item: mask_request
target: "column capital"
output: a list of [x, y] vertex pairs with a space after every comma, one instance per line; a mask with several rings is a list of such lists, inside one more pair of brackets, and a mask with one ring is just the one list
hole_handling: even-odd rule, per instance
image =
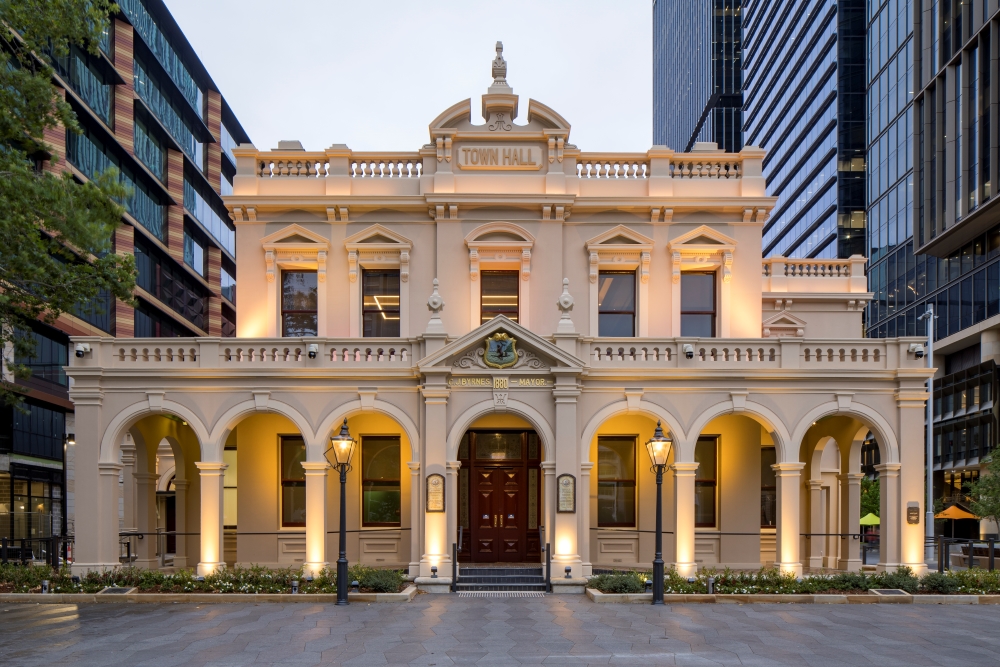
[[700, 464], [696, 462], [676, 462], [667, 466], [674, 472], [675, 476], [679, 475], [688, 476], [693, 476], [697, 470]]
[[408, 461], [407, 465], [411, 471], [411, 474], [415, 475], [419, 474], [420, 465], [420, 461]]
[[133, 478], [139, 483], [145, 484], [146, 483], [155, 483], [161, 476], [157, 473], [133, 473]]
[[897, 462], [890, 463], [884, 463], [874, 466], [875, 470], [879, 472], [881, 475], [898, 476], [901, 468], [901, 464]]
[[823, 485], [822, 480], [817, 480], [811, 479], [806, 482], [810, 490], [820, 490]]
[[842, 481], [846, 481], [849, 483], [860, 483], [861, 479], [865, 477], [864, 473], [842, 473], [837, 475], [838, 480]]
[[228, 464], [221, 462], [196, 462], [194, 465], [198, 468], [202, 475], [211, 474], [221, 474], [228, 468]]
[[98, 465], [99, 473], [102, 475], [118, 475], [123, 468], [122, 464], [115, 462], [99, 462]]
[[303, 462], [301, 463], [306, 475], [314, 474], [324, 475], [332, 467], [328, 462]]
[[545, 461], [540, 464], [540, 468], [547, 474], [555, 474], [556, 464], [554, 461]]
[[446, 461], [446, 469], [449, 471], [453, 471], [457, 470], [461, 468], [461, 461]]
[[190, 485], [190, 481], [185, 479], [181, 479], [179, 480], [175, 478], [173, 482], [176, 491], [186, 491]]
[[594, 466], [593, 462], [588, 461], [586, 462], [582, 462], [580, 465], [581, 475], [588, 475]]
[[771, 466], [772, 469], [781, 476], [786, 475], [799, 475], [806, 465], [804, 462], [783, 462], [781, 463], [777, 463]]

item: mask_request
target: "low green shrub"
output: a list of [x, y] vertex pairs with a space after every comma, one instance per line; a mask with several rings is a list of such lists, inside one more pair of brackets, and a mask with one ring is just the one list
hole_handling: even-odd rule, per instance
[[642, 593], [645, 589], [645, 576], [635, 571], [616, 571], [616, 572], [598, 574], [589, 580], [588, 586], [603, 593], [623, 594], [632, 593]]
[[943, 573], [933, 572], [928, 574], [920, 580], [919, 589], [921, 592], [938, 594], [952, 594], [958, 591], [959, 585], [957, 578]]
[[387, 569], [378, 569], [367, 566], [358, 565], [350, 570], [351, 581], [358, 581], [360, 592], [385, 593], [398, 593], [402, 587], [404, 580], [403, 574], [399, 570]]

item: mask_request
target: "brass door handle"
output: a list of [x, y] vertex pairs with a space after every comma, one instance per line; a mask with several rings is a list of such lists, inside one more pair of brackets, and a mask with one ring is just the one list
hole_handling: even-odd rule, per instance
[[502, 529], [503, 525], [503, 515], [500, 515], [500, 526]]
[[494, 527], [497, 527], [497, 516], [499, 515], [494, 515]]

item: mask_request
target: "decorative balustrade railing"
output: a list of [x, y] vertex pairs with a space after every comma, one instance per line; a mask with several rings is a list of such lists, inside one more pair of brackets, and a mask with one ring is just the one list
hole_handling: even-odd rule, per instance
[[762, 265], [762, 276], [769, 277], [780, 274], [774, 274], [774, 266], [777, 265], [781, 271], [780, 275], [791, 277], [828, 277], [843, 278], [852, 276], [852, 260], [799, 260], [780, 258], [771, 258], [764, 261]]
[[650, 175], [650, 166], [648, 158], [643, 154], [590, 154], [582, 153], [577, 161], [577, 173], [580, 178], [591, 179], [647, 179]]
[[701, 178], [714, 179], [736, 179], [741, 178], [743, 171], [741, 159], [737, 157], [703, 158], [699, 157], [695, 158], [688, 155], [683, 155], [670, 160], [670, 173], [672, 178], [683, 179], [697, 179]]
[[[352, 153], [347, 161], [347, 175], [354, 178], [416, 178], [423, 174], [422, 158], [416, 153]], [[291, 154], [271, 153], [258, 153], [257, 175], [262, 178], [325, 178], [332, 175], [329, 158], [325, 153], [316, 153], [296, 152]]]

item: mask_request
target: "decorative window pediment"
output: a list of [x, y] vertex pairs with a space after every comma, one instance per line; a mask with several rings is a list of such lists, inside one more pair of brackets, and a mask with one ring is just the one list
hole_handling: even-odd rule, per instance
[[710, 227], [703, 225], [674, 239], [667, 245], [672, 258], [672, 281], [679, 284], [681, 272], [685, 270], [712, 270], [722, 267], [722, 282], [729, 283], [732, 277], [731, 270], [736, 244], [736, 240]]
[[623, 270], [638, 269], [640, 282], [644, 284], [649, 281], [649, 269], [651, 254], [654, 244], [654, 240], [623, 225], [618, 226], [590, 239], [586, 244], [590, 265], [589, 278], [591, 283], [597, 283], [600, 268], [615, 269], [619, 268]]
[[329, 240], [297, 224], [293, 224], [263, 238], [261, 242], [265, 253], [266, 278], [269, 283], [274, 283], [276, 268], [299, 269], [316, 269], [318, 282], [325, 282], [327, 257], [329, 249]]
[[762, 324], [762, 334], [764, 338], [789, 337], [803, 337], [806, 324], [804, 320], [793, 315], [785, 309], [765, 320]]
[[349, 277], [352, 283], [357, 282], [358, 266], [367, 266], [371, 268], [398, 267], [400, 271], [400, 281], [406, 283], [408, 279], [410, 254], [412, 243], [409, 239], [379, 224], [375, 224], [345, 239], [344, 243], [348, 253]]
[[508, 263], [515, 262], [520, 264], [520, 272], [522, 280], [529, 280], [531, 268], [531, 252], [535, 239], [527, 230], [515, 224], [506, 222], [492, 222], [476, 228], [466, 236], [465, 240], [469, 250], [471, 280], [478, 280], [481, 263]]

